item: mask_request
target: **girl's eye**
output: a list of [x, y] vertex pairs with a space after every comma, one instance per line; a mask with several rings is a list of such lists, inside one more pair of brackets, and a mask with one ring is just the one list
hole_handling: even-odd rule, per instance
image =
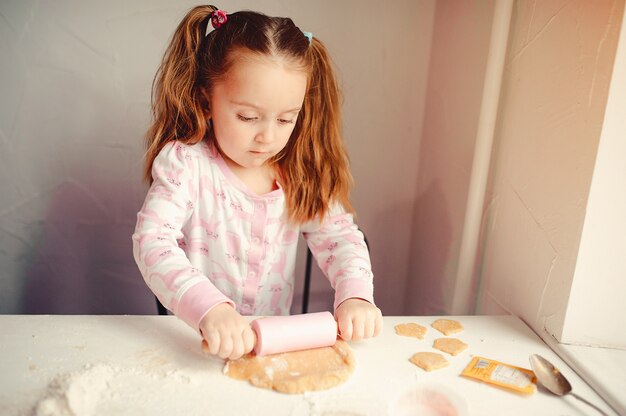
[[280, 119], [278, 119], [278, 122], [281, 124], [293, 124], [294, 122], [294, 120]]
[[238, 119], [242, 121], [247, 122], [253, 121], [257, 119], [257, 117], [248, 117], [241, 115], [237, 115]]

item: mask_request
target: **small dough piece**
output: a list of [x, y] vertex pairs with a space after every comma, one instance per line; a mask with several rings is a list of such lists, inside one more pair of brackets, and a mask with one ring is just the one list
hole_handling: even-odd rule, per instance
[[438, 369], [443, 368], [449, 365], [449, 363], [442, 354], [431, 352], [418, 352], [411, 357], [410, 361], [414, 364], [428, 372]]
[[409, 337], [414, 337], [419, 339], [423, 339], [427, 331], [427, 328], [423, 326], [416, 323], [401, 323], [394, 327], [396, 334]]
[[468, 348], [467, 344], [460, 340], [455, 338], [437, 338], [433, 344], [433, 348], [440, 350], [451, 355], [455, 356], [462, 352]]
[[462, 332], [464, 329], [460, 322], [455, 320], [443, 319], [437, 319], [430, 325], [434, 328], [442, 333], [447, 336], [453, 334]]
[[263, 356], [249, 354], [237, 360], [225, 362], [224, 373], [229, 377], [240, 380], [247, 380], [254, 386], [290, 394], [298, 394], [308, 391], [323, 390], [331, 388], [345, 382], [353, 372], [355, 365], [354, 356], [348, 344], [342, 340], [338, 340], [334, 346]]

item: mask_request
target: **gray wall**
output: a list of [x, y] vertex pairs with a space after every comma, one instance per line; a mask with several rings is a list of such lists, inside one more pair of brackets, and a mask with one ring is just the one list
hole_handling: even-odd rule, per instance
[[[15, 1], [0, 1], [0, 243], [0, 313], [58, 313], [127, 314], [155, 312], [153, 300], [132, 259], [130, 236], [146, 190], [140, 180], [143, 149], [142, 138], [149, 122], [150, 84], [167, 42], [184, 13], [197, 3], [186, 1]], [[299, 26], [324, 40], [334, 56], [344, 90], [344, 128], [356, 183], [353, 194], [359, 225], [367, 232], [373, 255], [377, 302], [386, 314], [401, 314], [404, 309], [404, 289], [408, 276], [410, 231], [416, 194], [417, 165], [434, 8], [434, 1], [399, 0], [382, 4], [375, 1], [284, 1], [223, 1], [226, 11], [250, 9], [292, 17]], [[329, 308], [333, 301], [326, 282], [316, 275], [312, 309]]]

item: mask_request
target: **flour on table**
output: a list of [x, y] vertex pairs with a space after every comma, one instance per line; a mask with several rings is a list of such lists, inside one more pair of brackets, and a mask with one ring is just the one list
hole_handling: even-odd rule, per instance
[[40, 401], [36, 407], [35, 412], [35, 416], [64, 416], [83, 415], [87, 416], [95, 414], [97, 405], [103, 394], [109, 387], [110, 382], [118, 370], [113, 367], [104, 365], [98, 365], [94, 366], [88, 366], [82, 371], [62, 375], [53, 380], [48, 387], [45, 398]]
[[166, 391], [170, 394], [175, 394], [183, 392], [189, 387], [190, 378], [177, 371], [165, 368], [155, 369], [148, 366], [115, 366], [108, 364], [87, 364], [81, 370], [59, 375], [49, 383], [44, 395], [35, 406], [33, 410], [33, 416], [95, 416], [117, 414], [121, 408], [127, 409], [136, 406], [140, 409], [152, 402], [154, 397]]
[[386, 400], [381, 400], [379, 394], [374, 394], [370, 391], [362, 391], [358, 393], [350, 393], [340, 388], [333, 392], [329, 391], [305, 392], [302, 400], [293, 408], [289, 414], [291, 416], [374, 416], [387, 415], [388, 404]]

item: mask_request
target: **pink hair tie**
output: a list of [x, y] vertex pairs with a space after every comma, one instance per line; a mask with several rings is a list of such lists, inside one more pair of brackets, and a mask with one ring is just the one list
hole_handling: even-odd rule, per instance
[[227, 22], [227, 15], [225, 11], [221, 10], [216, 10], [211, 13], [211, 23], [214, 29], [219, 29], [223, 24]]

